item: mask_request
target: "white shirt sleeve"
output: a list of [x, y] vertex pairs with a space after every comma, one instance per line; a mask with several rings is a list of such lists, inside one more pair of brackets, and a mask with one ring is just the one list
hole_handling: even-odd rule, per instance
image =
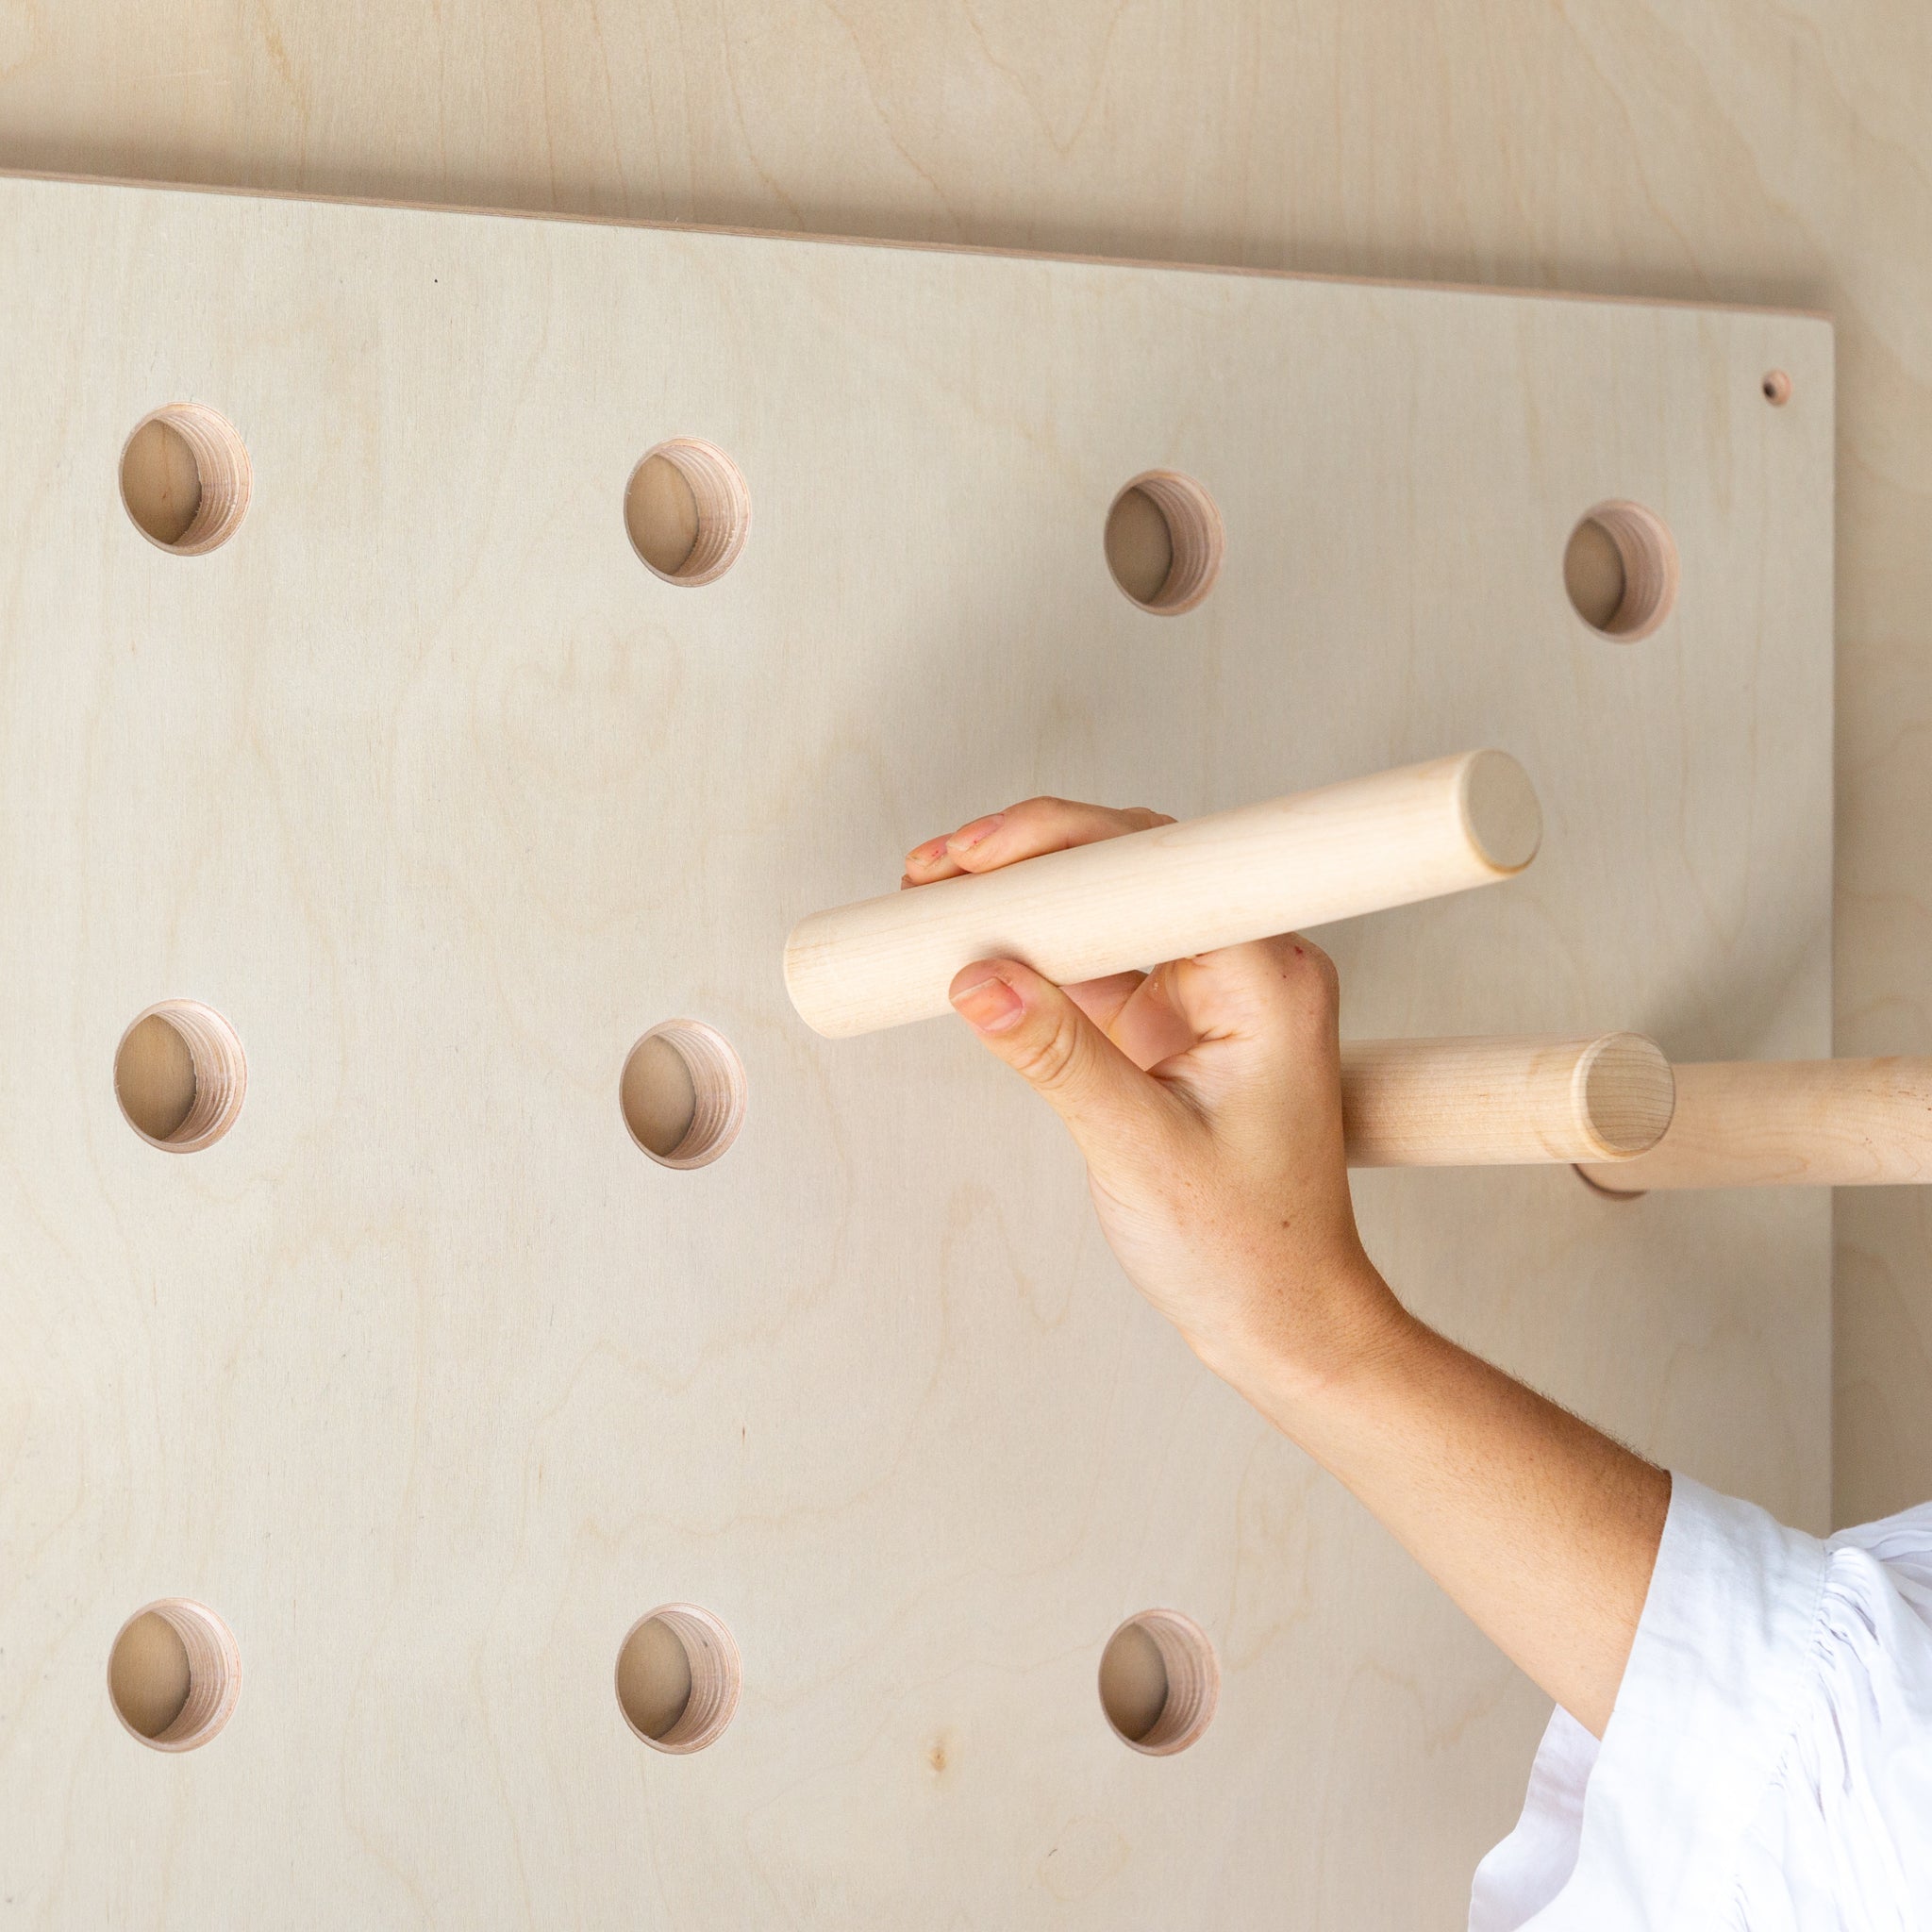
[[1724, 1932], [1860, 1932], [1932, 1928], [1932, 1504], [1823, 1541], [1782, 1527], [1767, 1512], [1676, 1475], [1657, 1560], [1624, 1677], [1601, 1745], [1559, 1707], [1539, 1749], [1521, 1822], [1477, 1870], [1469, 1922], [1471, 1932], [1623, 1932], [1623, 1928], [1724, 1928]]

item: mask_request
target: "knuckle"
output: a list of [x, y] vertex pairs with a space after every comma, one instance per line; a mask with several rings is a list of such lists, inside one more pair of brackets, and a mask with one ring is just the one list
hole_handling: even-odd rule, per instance
[[1299, 934], [1289, 935], [1292, 942], [1309, 961], [1325, 974], [1334, 972], [1334, 961], [1322, 946]]
[[1036, 1037], [1017, 1043], [1012, 1062], [1016, 1070], [1034, 1086], [1049, 1092], [1064, 1087], [1076, 1073], [1081, 1051], [1081, 1036], [1077, 1026], [1063, 1018]]
[[1269, 942], [1273, 960], [1281, 976], [1306, 984], [1312, 980], [1318, 987], [1333, 989], [1339, 986], [1339, 975], [1333, 960], [1323, 948], [1301, 935], [1290, 933]]
[[1216, 965], [1229, 986], [1257, 992], [1277, 992], [1285, 985], [1293, 986], [1303, 965], [1291, 940], [1279, 939], [1224, 949], [1216, 958]]
[[1340, 978], [1338, 970], [1333, 959], [1324, 949], [1310, 941], [1297, 938], [1296, 944], [1302, 948], [1307, 965], [1311, 968], [1320, 991], [1325, 1000], [1331, 1002], [1339, 997]]

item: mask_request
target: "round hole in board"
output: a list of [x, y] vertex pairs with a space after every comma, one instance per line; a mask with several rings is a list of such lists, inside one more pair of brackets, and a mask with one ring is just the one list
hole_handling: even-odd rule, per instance
[[1628, 643], [1651, 635], [1670, 614], [1677, 595], [1679, 569], [1676, 547], [1666, 524], [1651, 510], [1630, 501], [1608, 501], [1592, 508], [1574, 526], [1563, 555], [1563, 576], [1566, 591], [1578, 616], [1601, 636]]
[[1103, 1652], [1099, 1671], [1099, 1692], [1103, 1710], [1117, 1735], [1136, 1751], [1158, 1756], [1172, 1755], [1190, 1747], [1205, 1732], [1215, 1712], [1220, 1688], [1219, 1665], [1211, 1643], [1199, 1625], [1177, 1610], [1155, 1607], [1129, 1618], [1114, 1631]]
[[618, 1652], [615, 1675], [617, 1702], [627, 1724], [638, 1737], [658, 1750], [681, 1755], [703, 1749], [722, 1736], [735, 1713], [741, 1687], [741, 1660], [735, 1641], [723, 1622], [708, 1610], [691, 1604], [672, 1604], [654, 1609], [631, 1627]]
[[620, 1106], [627, 1128], [638, 1146], [661, 1165], [681, 1170], [702, 1167], [727, 1152], [743, 1125], [748, 1095], [746, 1076], [739, 1056], [721, 1033], [701, 1022], [678, 1018], [652, 1027], [634, 1044], [625, 1062], [620, 1082]]
[[209, 1741], [231, 1718], [241, 1692], [241, 1663], [237, 1641], [225, 1623], [210, 1608], [184, 1598], [166, 1598], [145, 1606], [124, 1624], [110, 1650], [108, 1674], [110, 1703], [129, 1734], [151, 1748], [172, 1752], [190, 1751]]
[[1612, 1202], [1626, 1203], [1638, 1201], [1645, 1197], [1647, 1191], [1642, 1189], [1622, 1190], [1610, 1187], [1597, 1180], [1579, 1164], [1573, 1163], [1572, 1171], [1577, 1179], [1594, 1195]]
[[151, 1144], [170, 1152], [190, 1153], [209, 1146], [228, 1131], [241, 1112], [246, 1087], [246, 1063], [240, 1039], [228, 1022], [211, 1008], [196, 1001], [173, 998], [147, 1008], [133, 1021], [122, 1037], [113, 1061], [116, 1097], [131, 1128]]
[[176, 556], [205, 555], [227, 541], [241, 525], [250, 499], [253, 479], [248, 455], [238, 432], [224, 417], [202, 404], [178, 403], [153, 411], [138, 424], [125, 445], [120, 462], [120, 491], [127, 514], [142, 535], [158, 547]]
[[1149, 471], [1131, 479], [1112, 501], [1106, 522], [1104, 542], [1108, 568], [1121, 591], [1141, 608], [1161, 615], [1176, 615], [1195, 608], [1208, 593], [1222, 566], [1225, 535], [1219, 511], [1206, 489], [1192, 478], [1169, 471]]
[[1761, 391], [1766, 401], [1774, 407], [1782, 408], [1790, 400], [1793, 386], [1790, 375], [1782, 369], [1772, 369], [1765, 374], [1761, 381]]
[[632, 471], [625, 495], [625, 524], [637, 556], [663, 581], [691, 588], [714, 582], [736, 561], [748, 537], [751, 520], [750, 494], [742, 475], [729, 458], [712, 444], [691, 439], [674, 439], [650, 449]]

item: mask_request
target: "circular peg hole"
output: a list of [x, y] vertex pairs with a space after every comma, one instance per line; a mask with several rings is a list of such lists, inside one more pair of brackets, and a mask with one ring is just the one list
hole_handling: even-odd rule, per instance
[[1220, 570], [1224, 551], [1224, 533], [1220, 512], [1206, 489], [1193, 479], [1173, 472], [1150, 471], [1132, 479], [1115, 497], [1106, 521], [1104, 542], [1108, 568], [1121, 591], [1141, 609], [1171, 616], [1193, 608], [1207, 596]]
[[735, 562], [748, 538], [751, 517], [750, 494], [742, 475], [729, 458], [710, 443], [678, 438], [657, 445], [641, 459], [629, 477], [625, 499], [625, 523], [635, 551], [647, 567], [666, 582], [691, 588], [715, 581]]
[[137, 1740], [158, 1750], [181, 1753], [206, 1744], [225, 1725], [235, 1709], [241, 1690], [241, 1666], [238, 1643], [225, 1623], [208, 1607], [185, 1598], [166, 1598], [147, 1605], [124, 1624], [109, 1652], [108, 1692], [118, 1719]]
[[618, 1653], [615, 1680], [618, 1705], [631, 1731], [653, 1748], [675, 1755], [690, 1754], [714, 1743], [732, 1721], [741, 1690], [741, 1659], [730, 1632], [713, 1613], [690, 1604], [672, 1604], [653, 1610], [630, 1628]]
[[1593, 1177], [1582, 1165], [1573, 1163], [1572, 1173], [1592, 1194], [1608, 1201], [1624, 1203], [1633, 1202], [1645, 1198], [1647, 1191], [1642, 1189], [1623, 1190], [1610, 1187]]
[[133, 1021], [122, 1037], [113, 1063], [116, 1097], [130, 1126], [150, 1144], [176, 1154], [197, 1151], [223, 1138], [240, 1114], [246, 1089], [246, 1064], [240, 1040], [232, 1026], [210, 1008], [191, 1000], [172, 999], [149, 1008]]
[[158, 547], [177, 556], [199, 556], [214, 549], [232, 537], [245, 514], [253, 486], [249, 458], [239, 434], [225, 419], [202, 404], [171, 404], [143, 417], [125, 444], [120, 466], [120, 491], [128, 515], [142, 534]]
[[741, 1058], [721, 1033], [701, 1022], [680, 1019], [655, 1025], [637, 1041], [625, 1061], [620, 1083], [620, 1105], [625, 1125], [638, 1146], [658, 1163], [679, 1170], [702, 1167], [725, 1154], [742, 1128], [749, 1093]]
[[1579, 617], [1600, 635], [1626, 643], [1651, 635], [1669, 616], [1678, 591], [1678, 554], [1668, 528], [1655, 513], [1635, 503], [1617, 501], [1597, 505], [1578, 522], [1566, 546], [1562, 568], [1566, 591]]
[[1195, 1743], [1212, 1720], [1218, 1700], [1221, 1674], [1212, 1645], [1201, 1626], [1178, 1611], [1157, 1607], [1129, 1618], [1115, 1630], [1103, 1652], [1098, 1674], [1102, 1708], [1117, 1735], [1134, 1749], [1152, 1756], [1173, 1755]]
[[1793, 387], [1791, 377], [1783, 369], [1772, 369], [1765, 374], [1761, 381], [1761, 391], [1766, 401], [1774, 407], [1782, 408], [1790, 400]]

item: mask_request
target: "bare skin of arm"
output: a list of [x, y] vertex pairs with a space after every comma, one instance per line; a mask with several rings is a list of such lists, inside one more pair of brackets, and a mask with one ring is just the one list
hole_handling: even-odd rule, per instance
[[[1024, 1077], [1060, 1116], [1087, 1161], [1090, 1189], [1105, 1234], [1128, 1276], [1211, 1369], [1351, 1490], [1491, 1640], [1551, 1697], [1600, 1737], [1615, 1702], [1652, 1574], [1671, 1491], [1667, 1474], [1410, 1316], [1365, 1254], [1355, 1221], [1344, 1160], [1335, 967], [1316, 945], [1291, 935], [1061, 990], [1016, 960], [983, 960], [955, 977], [951, 1001], [988, 1049]], [[1121, 811], [1041, 797], [917, 846], [906, 858], [907, 888], [1170, 822], [1148, 810]]]

